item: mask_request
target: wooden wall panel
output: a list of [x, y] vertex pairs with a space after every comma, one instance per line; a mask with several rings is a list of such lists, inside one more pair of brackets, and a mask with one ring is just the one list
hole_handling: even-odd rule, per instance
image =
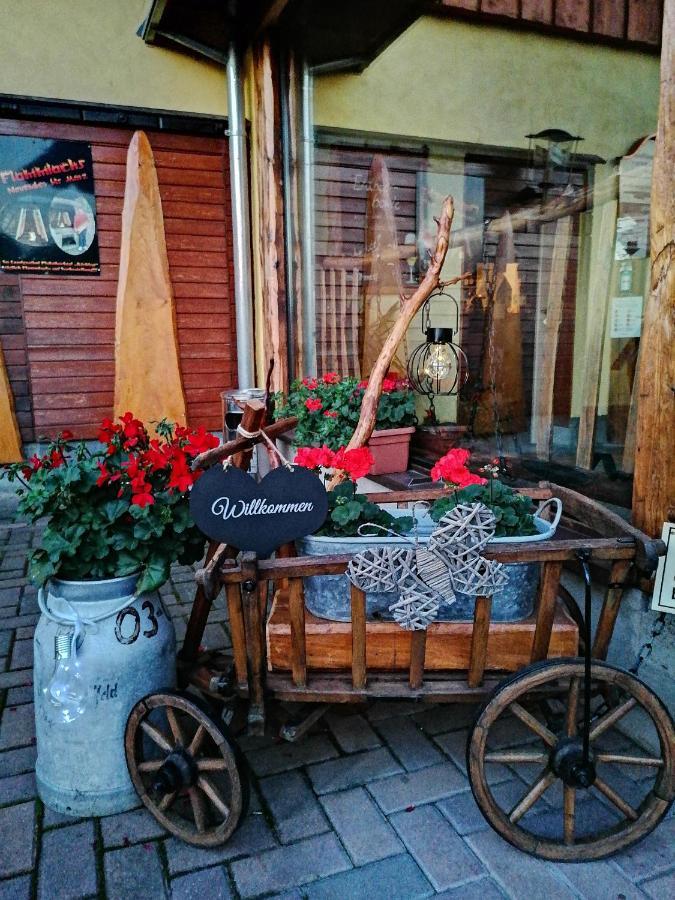
[[[132, 130], [0, 119], [0, 134], [80, 140], [92, 143], [101, 265], [100, 277], [0, 276], [0, 336], [17, 405], [17, 414], [24, 441], [68, 427], [81, 437], [94, 437], [98, 421], [112, 412], [114, 369], [114, 322], [126, 156]], [[175, 297], [180, 356], [190, 424], [219, 428], [221, 419], [219, 392], [236, 384], [236, 354], [227, 145], [225, 139], [149, 131], [148, 136], [154, 152], [163, 207], [170, 273]]]

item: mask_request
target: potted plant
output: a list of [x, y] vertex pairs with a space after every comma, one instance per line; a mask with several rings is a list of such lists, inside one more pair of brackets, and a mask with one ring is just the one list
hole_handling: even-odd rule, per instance
[[[363, 395], [368, 383], [352, 377], [341, 378], [338, 374], [329, 372], [319, 378], [306, 377], [293, 382], [288, 394], [278, 393], [275, 397], [275, 418], [298, 417], [295, 433], [295, 446], [319, 447], [325, 445], [334, 451], [347, 444], [358, 421]], [[377, 412], [376, 427], [368, 443], [373, 459], [369, 475], [376, 475], [406, 471], [408, 464], [410, 440], [416, 425], [414, 396], [406, 380], [391, 375], [385, 378]]]
[[104, 420], [99, 436], [103, 449], [92, 450], [83, 442], [73, 443], [67, 431], [51, 442], [43, 455], [5, 468], [4, 475], [18, 484], [19, 512], [33, 523], [46, 519], [39, 546], [29, 559], [29, 576], [39, 587], [38, 600], [42, 613], [35, 632], [34, 692], [38, 757], [35, 771], [41, 800], [58, 811], [75, 815], [103, 815], [132, 808], [138, 800], [127, 772], [124, 751], [124, 731], [129, 710], [146, 693], [175, 686], [175, 632], [157, 590], [169, 576], [171, 562], [193, 563], [203, 555], [204, 538], [191, 522], [187, 492], [199, 474], [190, 472], [190, 459], [219, 441], [202, 428], [194, 430], [159, 422], [154, 439], [143, 424], [128, 412], [117, 422]]
[[[434, 501], [430, 511], [431, 518], [437, 523], [453, 506], [481, 502], [492, 511], [495, 517], [495, 532], [494, 543], [506, 543], [542, 541], [554, 536], [562, 511], [560, 499], [552, 498], [535, 509], [531, 499], [500, 481], [501, 472], [498, 458], [480, 469], [482, 476], [471, 473], [468, 468], [470, 452], [462, 448], [453, 448], [436, 462], [431, 471], [432, 480], [444, 483], [453, 492]], [[506, 564], [507, 583], [494, 597], [492, 617], [495, 621], [518, 621], [532, 614], [540, 576], [540, 564], [536, 563]], [[446, 610], [451, 619], [472, 619], [476, 599], [457, 591], [455, 603]], [[550, 503], [556, 508], [553, 520], [549, 521], [541, 515]]]

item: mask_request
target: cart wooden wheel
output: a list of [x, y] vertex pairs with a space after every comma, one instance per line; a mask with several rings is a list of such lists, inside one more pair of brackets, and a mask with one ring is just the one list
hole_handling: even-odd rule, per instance
[[160, 823], [170, 832], [186, 842], [200, 846], [213, 846], [225, 843], [234, 831], [246, 809], [248, 801], [248, 779], [241, 755], [224, 725], [215, 721], [195, 697], [168, 691], [148, 695], [133, 708], [127, 721], [125, 737], [126, 760], [131, 779], [143, 803]]
[[[656, 695], [634, 675], [602, 662], [592, 662], [588, 756], [584, 757], [584, 659], [567, 659], [538, 663], [502, 683], [480, 711], [467, 745], [467, 766], [474, 798], [489, 823], [503, 838], [521, 850], [549, 860], [582, 861], [603, 858], [624, 849], [648, 835], [665, 816], [673, 800], [675, 731], [672, 719]], [[659, 752], [635, 751], [617, 726], [637, 726], [646, 746], [659, 746]], [[548, 727], [553, 720], [562, 722], [557, 732]], [[549, 711], [557, 706], [561, 716], [552, 718]]]

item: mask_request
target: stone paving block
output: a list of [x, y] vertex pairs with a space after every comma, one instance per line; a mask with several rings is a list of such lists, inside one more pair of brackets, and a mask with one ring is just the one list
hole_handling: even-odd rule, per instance
[[[445, 799], [438, 802], [437, 806], [448, 819], [459, 834], [463, 835], [489, 827], [488, 824], [477, 805], [470, 790], [468, 790]], [[495, 787], [494, 794], [497, 801], [502, 804], [504, 809], [511, 809], [521, 799], [525, 792], [522, 782], [515, 780], [501, 783]]]
[[351, 753], [380, 746], [381, 740], [375, 733], [363, 716], [357, 714], [343, 715], [333, 713], [325, 718], [328, 723], [332, 733], [342, 750], [347, 753]]
[[27, 747], [19, 748], [0, 753], [0, 770], [3, 776], [10, 776], [33, 771], [35, 766], [36, 754], [36, 747], [33, 745]]
[[391, 817], [391, 822], [411, 854], [429, 880], [437, 891], [444, 890], [470, 878], [479, 876], [485, 871], [483, 866], [437, 809], [433, 806], [427, 805], [408, 812], [401, 812]]
[[671, 900], [675, 895], [675, 870], [641, 884], [642, 890], [650, 897], [654, 900]]
[[24, 627], [17, 628], [15, 632], [15, 637], [18, 639], [25, 639], [29, 638], [32, 639], [34, 634], [35, 629], [31, 626], [22, 626]]
[[0, 672], [0, 690], [17, 686], [21, 686], [32, 685], [32, 670], [14, 670], [16, 671]]
[[417, 723], [408, 717], [397, 717], [384, 720], [378, 723], [377, 728], [396, 757], [408, 771], [412, 771], [442, 762], [443, 758], [438, 749], [430, 742]]
[[323, 735], [317, 735], [302, 740], [297, 743], [279, 742], [265, 748], [251, 751], [247, 755], [248, 760], [254, 772], [259, 776], [264, 776], [278, 773], [321, 761], [334, 759], [338, 754], [336, 749], [327, 737]]
[[326, 878], [307, 886], [302, 893], [310, 900], [369, 900], [415, 900], [433, 895], [434, 891], [412, 858], [406, 854], [379, 861]]
[[314, 835], [328, 830], [328, 823], [313, 793], [302, 774], [296, 771], [291, 771], [260, 780], [260, 789], [273, 815], [280, 840], [285, 843]]
[[232, 863], [231, 870], [238, 890], [242, 897], [251, 897], [262, 893], [278, 891], [305, 884], [348, 869], [352, 866], [334, 834], [327, 834], [311, 838]]
[[202, 645], [209, 650], [222, 650], [232, 645], [228, 634], [221, 624], [213, 623], [208, 623], [205, 629], [202, 641]]
[[0, 809], [0, 868], [0, 878], [5, 878], [17, 874], [29, 871], [34, 863], [34, 828], [35, 806], [34, 802], [29, 802]]
[[0, 884], [0, 895], [3, 900], [31, 900], [31, 878], [29, 875], [21, 876], [5, 881]]
[[233, 896], [228, 878], [221, 866], [186, 874], [171, 881], [171, 900], [229, 900]]
[[0, 656], [5, 657], [9, 654], [9, 650], [12, 638], [12, 632], [8, 631], [0, 632]]
[[25, 626], [35, 626], [38, 619], [38, 615], [18, 615], [14, 616], [0, 618], [0, 630], [11, 630]]
[[21, 705], [27, 703], [32, 703], [34, 698], [34, 691], [32, 685], [28, 685], [10, 688], [7, 693], [7, 705], [10, 706]]
[[[499, 749], [537, 742], [543, 746], [541, 739], [514, 715], [506, 715], [500, 717], [490, 729], [490, 734], [488, 744], [491, 749]], [[538, 716], [539, 719], [543, 722], [543, 716]]]
[[316, 793], [322, 794], [357, 786], [378, 778], [382, 778], [402, 771], [400, 766], [387, 749], [381, 748], [310, 766], [308, 772]]
[[414, 714], [413, 718], [423, 729], [427, 734], [434, 735], [451, 731], [466, 729], [472, 724], [477, 711], [473, 705], [461, 703], [463, 704], [445, 704], [427, 707], [420, 712]]
[[195, 869], [207, 867], [239, 856], [256, 855], [262, 851], [275, 847], [277, 843], [262, 815], [249, 815], [225, 844], [212, 848], [201, 848], [187, 844], [175, 838], [171, 838], [165, 842], [165, 846], [170, 875], [174, 875]]
[[503, 900], [507, 896], [492, 878], [488, 877], [484, 877], [470, 881], [436, 894], [436, 900]]
[[77, 816], [72, 816], [58, 812], [46, 806], [44, 808], [42, 825], [43, 829], [47, 829], [57, 827], [64, 825], [71, 825], [84, 820]]
[[[575, 831], [578, 837], [595, 833], [600, 829], [610, 829], [617, 821], [619, 816], [591, 795], [585, 794], [580, 792], [577, 801], [575, 809]], [[540, 836], [558, 840], [562, 838], [562, 802], [556, 809], [548, 810], [540, 801], [520, 820], [525, 828]]]
[[368, 720], [374, 723], [393, 716], [412, 715], [413, 713], [418, 712], [423, 708], [421, 704], [417, 702], [408, 700], [378, 700], [370, 705], [367, 714]]
[[132, 811], [110, 816], [103, 817], [100, 822], [103, 842], [106, 849], [114, 847], [125, 846], [155, 838], [164, 836], [166, 832], [153, 816], [144, 807]]
[[167, 896], [166, 888], [157, 846], [153, 842], [109, 851], [104, 855], [104, 868], [106, 891], [107, 896], [116, 900], [138, 900], [138, 898], [150, 898], [158, 900]]
[[28, 639], [22, 640], [15, 640], [12, 652], [10, 669], [24, 669], [32, 667], [33, 663], [33, 641]]
[[82, 897], [95, 894], [97, 890], [96, 868], [94, 844], [95, 839], [93, 820], [88, 820], [77, 824], [53, 830], [43, 834], [38, 879], [38, 900], [55, 900], [55, 898], [67, 898]]
[[11, 587], [13, 588], [0, 588], [0, 608], [4, 609], [6, 608], [13, 609], [17, 609], [20, 599], [20, 589]]
[[638, 881], [654, 877], [672, 868], [674, 860], [675, 832], [675, 818], [666, 818], [652, 833], [639, 843], [613, 857], [613, 860], [631, 880]]
[[557, 864], [556, 866], [561, 875], [570, 882], [582, 897], [592, 898], [592, 900], [616, 900], [620, 897], [624, 900], [639, 900], [644, 897], [643, 892], [624, 876], [616, 867], [606, 860], [599, 860], [594, 862]]
[[360, 866], [386, 857], [404, 853], [404, 848], [391, 827], [365, 790], [361, 787], [322, 796], [321, 802], [333, 826], [355, 865]]
[[0, 750], [28, 745], [35, 741], [34, 710], [33, 704], [26, 704], [19, 706], [5, 708], [0, 725]]
[[[0, 778], [0, 806], [2, 806], [22, 801], [31, 800], [36, 797], [36, 786], [34, 772], [28, 772], [23, 774]], [[2, 758], [0, 755], [0, 774], [4, 774], [4, 768], [2, 765]]]
[[415, 806], [440, 800], [453, 794], [467, 790], [468, 786], [467, 780], [452, 763], [447, 762], [410, 773], [399, 774], [383, 780], [372, 782], [367, 785], [369, 791], [374, 797], [381, 809], [387, 814]]
[[555, 867], [531, 856], [526, 855], [514, 848], [493, 831], [489, 829], [468, 836], [465, 840], [481, 860], [500, 886], [513, 898], [521, 898], [526, 896], [528, 900], [578, 900], [578, 895], [558, 873]]
[[26, 615], [39, 614], [40, 610], [36, 598], [32, 596], [27, 596], [22, 599], [20, 603], [19, 610], [19, 615]]

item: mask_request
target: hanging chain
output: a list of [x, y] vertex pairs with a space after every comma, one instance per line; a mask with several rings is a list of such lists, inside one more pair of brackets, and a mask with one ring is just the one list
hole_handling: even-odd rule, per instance
[[666, 623], [666, 613], [661, 611], [653, 623], [649, 637], [640, 648], [635, 663], [629, 670], [632, 674], [637, 675], [641, 666], [652, 655], [654, 639], [660, 636], [665, 629]]

